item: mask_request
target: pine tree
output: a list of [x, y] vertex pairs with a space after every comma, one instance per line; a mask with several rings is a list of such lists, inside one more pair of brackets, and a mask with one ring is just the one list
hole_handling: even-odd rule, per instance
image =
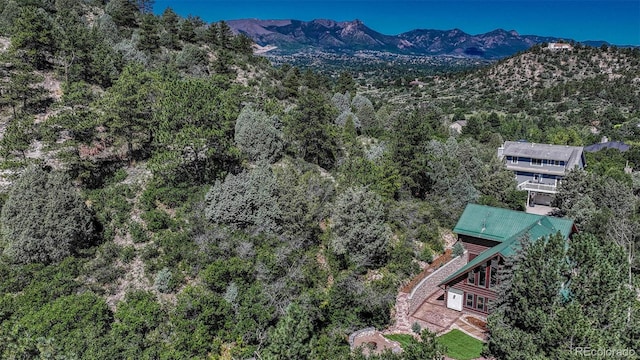
[[179, 19], [178, 15], [174, 12], [172, 8], [168, 7], [163, 13], [161, 17], [161, 23], [164, 29], [163, 35], [160, 40], [161, 44], [171, 49], [179, 49], [180, 45], [178, 35], [177, 37]]
[[124, 140], [127, 148], [126, 155], [128, 159], [132, 161], [134, 143], [150, 144], [153, 140], [153, 135], [156, 129], [151, 123], [153, 119], [151, 110], [152, 96], [154, 91], [152, 74], [148, 72], [139, 64], [131, 64], [124, 69], [116, 82], [102, 100], [102, 104], [105, 112], [105, 124], [114, 138]]
[[265, 350], [263, 354], [264, 359], [281, 360], [290, 360], [307, 358], [311, 349], [308, 344], [313, 334], [313, 324], [308, 313], [300, 306], [296, 304], [292, 304], [287, 307], [285, 316], [281, 318], [276, 326], [269, 335], [269, 345]]
[[575, 355], [578, 348], [611, 349], [633, 348], [638, 341], [633, 336], [636, 325], [633, 321], [635, 299], [633, 291], [626, 282], [626, 269], [628, 265], [622, 248], [610, 242], [606, 244], [591, 234], [584, 233], [574, 236], [570, 242], [565, 242], [560, 234], [538, 240], [533, 244], [523, 240], [522, 251], [514, 258], [509, 260], [500, 277], [499, 295], [493, 312], [488, 319], [490, 334], [487, 349], [492, 355], [502, 359], [543, 358], [570, 358]]
[[11, 52], [23, 60], [37, 69], [42, 70], [49, 66], [49, 58], [53, 56], [56, 48], [53, 26], [52, 21], [48, 13], [42, 9], [31, 6], [26, 6], [21, 8], [20, 16], [15, 20], [11, 45]]
[[140, 26], [140, 41], [137, 47], [142, 51], [152, 53], [159, 49], [159, 45], [160, 39], [158, 33], [157, 25], [157, 21], [156, 17], [150, 14], [146, 14], [142, 16], [142, 22]]
[[26, 156], [26, 152], [29, 148], [32, 140], [34, 139], [33, 128], [33, 117], [26, 116], [22, 116], [14, 117], [9, 123], [6, 128], [2, 138], [0, 141], [0, 146], [3, 156], [6, 157], [10, 154], [16, 152], [20, 153], [25, 160]]
[[34, 72], [34, 68], [28, 63], [16, 57], [9, 56], [4, 60], [10, 62], [6, 72], [9, 77], [8, 81], [2, 83], [2, 95], [4, 102], [9, 103], [12, 107], [14, 118], [19, 115], [18, 109], [22, 113], [28, 112], [30, 104], [38, 104], [43, 98], [44, 90], [40, 83], [43, 79], [43, 77]]
[[301, 157], [307, 161], [318, 165], [327, 169], [331, 169], [335, 163], [338, 151], [335, 135], [331, 124], [335, 114], [334, 109], [320, 93], [310, 90], [302, 94], [297, 107], [293, 114], [289, 117], [285, 123], [285, 134], [290, 140], [294, 149]]

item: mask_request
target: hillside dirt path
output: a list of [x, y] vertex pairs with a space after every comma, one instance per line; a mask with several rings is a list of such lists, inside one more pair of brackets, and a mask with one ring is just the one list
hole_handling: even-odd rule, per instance
[[[143, 243], [134, 243], [131, 234], [128, 229], [125, 234], [119, 234], [115, 236], [114, 241], [118, 246], [125, 247], [132, 246], [135, 250], [135, 257], [127, 264], [122, 263], [121, 266], [125, 270], [125, 274], [120, 279], [113, 294], [109, 295], [106, 301], [110, 308], [114, 310], [119, 302], [123, 300], [127, 292], [134, 290], [138, 290], [153, 291], [153, 285], [145, 272], [144, 263], [140, 255], [143, 249], [153, 243], [153, 240]], [[140, 217], [141, 211], [139, 207], [139, 199], [146, 187], [152, 176], [151, 172], [147, 170], [144, 166], [138, 165], [139, 166], [126, 168], [128, 177], [122, 182], [125, 184], [141, 186], [133, 201], [134, 205], [131, 211], [131, 220], [143, 224], [144, 222]]]

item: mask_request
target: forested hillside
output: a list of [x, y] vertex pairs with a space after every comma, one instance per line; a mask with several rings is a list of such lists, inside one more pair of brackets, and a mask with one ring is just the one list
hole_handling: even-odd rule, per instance
[[[336, 78], [285, 64], [277, 67], [253, 53], [249, 38], [234, 35], [224, 22], [208, 23], [195, 16], [182, 19], [169, 8], [159, 17], [151, 13], [152, 1], [10, 0], [0, 3], [0, 122], [2, 126], [0, 176], [0, 358], [156, 359], [211, 358], [305, 359], [354, 358], [346, 339], [352, 331], [370, 326], [385, 328], [390, 324], [397, 291], [448, 245], [443, 240], [468, 202], [522, 210], [526, 196], [494, 154], [503, 140], [543, 141], [558, 144], [591, 144], [604, 135], [633, 145], [627, 153], [595, 153], [587, 170], [568, 179], [558, 200], [558, 212], [576, 219], [590, 252], [575, 261], [585, 267], [572, 285], [588, 284], [586, 271], [597, 267], [621, 311], [615, 313], [614, 346], [630, 346], [639, 342], [638, 307], [638, 201], [640, 177], [623, 171], [626, 164], [640, 169], [638, 146], [640, 55], [636, 50], [579, 48], [573, 53], [547, 52], [540, 47], [478, 70], [425, 77], [426, 86], [410, 88], [400, 77], [388, 85], [374, 76], [354, 79], [347, 70]], [[487, 350], [502, 358], [520, 343], [529, 346], [516, 354], [539, 353], [553, 358], [557, 339], [571, 332], [563, 321], [548, 322], [545, 343], [520, 328], [521, 342], [506, 336], [527, 321], [513, 317], [514, 302], [501, 304]], [[580, 318], [587, 334], [561, 349], [608, 337], [609, 322], [590, 323], [605, 310], [592, 298], [601, 292], [598, 284], [588, 283], [594, 290], [576, 294], [575, 304], [595, 309]], [[427, 333], [402, 355], [385, 354], [384, 358], [425, 359], [441, 352]], [[524, 286], [508, 277], [524, 270], [516, 264], [505, 273], [505, 285]], [[449, 130], [449, 123], [464, 119], [468, 122], [461, 135]], [[534, 314], [561, 306], [544, 303]], [[576, 308], [569, 309], [567, 319], [577, 316]]]

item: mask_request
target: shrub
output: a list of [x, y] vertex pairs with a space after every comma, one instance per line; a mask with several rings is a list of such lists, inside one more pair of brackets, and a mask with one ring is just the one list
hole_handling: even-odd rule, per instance
[[161, 293], [168, 293], [172, 290], [170, 284], [171, 286], [172, 273], [168, 268], [164, 268], [159, 271], [156, 275], [154, 283], [154, 287]]
[[132, 246], [127, 246], [123, 248], [122, 247], [121, 253], [120, 255], [123, 262], [126, 263], [130, 263], [135, 257], [135, 248]]
[[239, 148], [245, 152], [252, 161], [265, 160], [272, 163], [277, 160], [283, 148], [283, 136], [282, 132], [279, 128], [279, 120], [274, 117], [269, 117], [265, 112], [254, 110], [248, 107], [243, 109], [236, 121], [234, 139]]
[[238, 229], [243, 229], [257, 233], [278, 233], [280, 229], [280, 222], [282, 214], [277, 201], [277, 188], [276, 179], [268, 165], [263, 163], [259, 165], [253, 170], [241, 173], [236, 176], [229, 174], [223, 182], [217, 181], [206, 196], [205, 216], [213, 223], [229, 225]]
[[148, 230], [151, 231], [157, 231], [169, 228], [172, 224], [172, 221], [169, 215], [163, 211], [155, 209], [154, 210], [148, 211], [142, 214], [142, 218], [145, 222]]
[[131, 235], [133, 243], [143, 243], [148, 241], [148, 236], [145, 229], [144, 228], [141, 224], [135, 221], [130, 221], [129, 226], [129, 231]]
[[3, 239], [5, 243], [4, 254], [17, 263], [55, 263], [73, 254], [80, 248], [89, 245], [94, 235], [94, 227], [92, 217], [84, 202], [65, 174], [57, 172], [49, 173], [38, 167], [29, 167], [13, 185], [0, 215]]
[[417, 322], [414, 322], [411, 327], [411, 330], [416, 334], [420, 334], [422, 329], [421, 325]]
[[452, 252], [454, 257], [461, 256], [464, 252], [464, 248], [461, 242], [457, 242], [453, 247]]
[[387, 261], [389, 253], [388, 248], [392, 232], [386, 222], [386, 212], [379, 196], [375, 193], [363, 187], [348, 189], [338, 197], [334, 206], [335, 210], [331, 219], [333, 236], [331, 243], [331, 247], [335, 254], [343, 256], [357, 267], [372, 268], [383, 266]]
[[425, 246], [421, 251], [419, 255], [419, 259], [422, 261], [429, 263], [431, 263], [433, 260], [433, 253], [432, 249], [429, 246]]

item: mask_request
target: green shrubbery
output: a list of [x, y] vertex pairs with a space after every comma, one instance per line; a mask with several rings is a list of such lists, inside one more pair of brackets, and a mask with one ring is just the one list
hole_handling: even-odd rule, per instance
[[80, 250], [93, 244], [95, 233], [93, 219], [78, 191], [72, 187], [70, 181], [64, 174], [56, 172], [48, 173], [42, 169], [35, 167], [29, 167], [14, 184], [2, 209], [0, 220], [2, 224], [2, 232], [4, 252], [12, 261], [19, 263], [56, 263]]

